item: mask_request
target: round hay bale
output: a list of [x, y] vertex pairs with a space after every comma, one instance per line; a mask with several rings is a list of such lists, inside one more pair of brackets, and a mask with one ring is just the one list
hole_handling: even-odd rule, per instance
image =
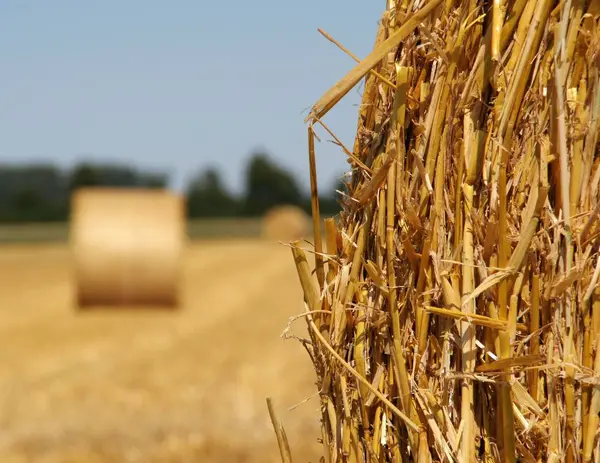
[[184, 201], [181, 196], [164, 190], [149, 189], [95, 188], [85, 188], [77, 191], [72, 198], [70, 234], [78, 306], [142, 305], [147, 306], [177, 306], [179, 302], [179, 288], [183, 246], [185, 242], [186, 228]]
[[275, 206], [267, 212], [263, 217], [262, 222], [262, 237], [270, 240], [287, 241], [299, 240], [306, 237], [311, 230], [312, 223], [310, 218], [300, 207], [289, 205]]

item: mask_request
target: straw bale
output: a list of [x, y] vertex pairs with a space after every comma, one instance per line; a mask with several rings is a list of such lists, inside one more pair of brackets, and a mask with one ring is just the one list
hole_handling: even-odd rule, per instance
[[[595, 0], [446, 0], [388, 0], [372, 53], [361, 61], [340, 45], [358, 64], [318, 100], [308, 117], [309, 163], [314, 173], [316, 129], [327, 129], [325, 116], [358, 82], [365, 81], [354, 144], [349, 148], [340, 143], [352, 167], [347, 196], [337, 224], [326, 220], [326, 249], [317, 238], [321, 230], [315, 226], [315, 273], [309, 266], [305, 249], [291, 247], [306, 303], [310, 343], [306, 346], [314, 364], [321, 403], [323, 452], [326, 461], [485, 462], [600, 462], [600, 51], [600, 2]], [[311, 174], [313, 196], [317, 191], [317, 173]]]
[[262, 237], [269, 240], [277, 240], [287, 242], [304, 238], [310, 233], [310, 229], [311, 223], [310, 218], [301, 208], [291, 205], [280, 205], [272, 208], [262, 217]]
[[79, 307], [121, 305], [152, 305], [177, 307], [179, 298], [180, 278], [183, 248], [185, 243], [185, 213], [183, 197], [167, 191], [151, 189], [129, 189], [87, 188], [76, 191], [73, 196], [70, 229], [70, 238], [73, 255], [73, 269]]

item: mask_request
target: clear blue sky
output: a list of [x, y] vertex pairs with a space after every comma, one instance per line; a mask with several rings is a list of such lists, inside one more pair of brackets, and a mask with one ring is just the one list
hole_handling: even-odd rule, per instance
[[[151, 0], [1, 0], [0, 5], [0, 54], [2, 58], [0, 81], [0, 162], [52, 161], [66, 168], [79, 160], [124, 161], [144, 168], [168, 170], [177, 189], [198, 169], [211, 165], [220, 169], [228, 186], [239, 192], [244, 165], [253, 149], [263, 148], [308, 185], [308, 169], [305, 112], [330, 87], [356, 64], [316, 31], [320, 26], [361, 58], [371, 50], [385, 1], [343, 0], [255, 1]], [[360, 89], [358, 85], [325, 120], [347, 144], [351, 146], [356, 125]], [[325, 140], [317, 145], [319, 178], [322, 188], [329, 187], [336, 176], [348, 169], [343, 152]]]

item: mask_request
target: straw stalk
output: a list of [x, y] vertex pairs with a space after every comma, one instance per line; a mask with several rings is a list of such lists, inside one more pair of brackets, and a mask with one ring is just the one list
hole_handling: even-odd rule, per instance
[[[314, 168], [316, 130], [324, 127], [342, 148], [352, 169], [338, 221], [325, 220], [325, 250], [316, 226], [314, 244], [316, 279], [312, 277], [305, 250], [296, 242], [292, 249], [306, 303], [310, 341], [308, 349], [316, 370], [321, 404], [324, 461], [471, 462], [599, 462], [600, 358], [600, 2], [596, 0], [389, 0], [380, 22], [373, 51], [362, 61], [324, 32], [323, 34], [358, 63], [316, 103], [307, 119], [313, 195], [317, 190], [317, 174]], [[325, 126], [326, 114], [359, 82], [364, 83], [355, 141], [349, 150]], [[321, 223], [317, 203], [313, 200], [314, 224]]]

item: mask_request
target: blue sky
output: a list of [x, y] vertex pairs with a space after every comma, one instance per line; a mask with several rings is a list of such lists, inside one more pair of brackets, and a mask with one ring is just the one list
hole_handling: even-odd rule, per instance
[[[316, 100], [356, 63], [316, 32], [320, 26], [361, 58], [371, 51], [384, 1], [344, 0], [305, 0], [298, 2], [267, 0], [241, 1], [143, 0], [1, 0], [0, 5], [0, 55], [4, 58], [0, 75], [0, 162], [52, 161], [66, 168], [79, 160], [123, 161], [144, 168], [166, 170], [171, 174], [174, 188], [180, 188], [190, 175], [207, 166], [217, 166], [231, 190], [240, 192], [244, 164], [253, 150], [263, 148], [308, 185], [307, 135], [303, 117]], [[357, 87], [324, 119], [345, 143], [352, 145], [361, 88]], [[348, 168], [343, 152], [324, 140], [317, 146], [319, 179], [323, 189]]]

